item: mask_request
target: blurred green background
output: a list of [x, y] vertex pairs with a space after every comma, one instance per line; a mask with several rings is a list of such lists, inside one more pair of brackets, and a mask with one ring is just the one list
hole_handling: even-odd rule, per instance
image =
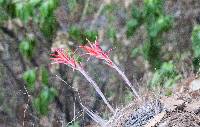
[[[5, 126], [14, 127], [23, 125], [29, 127], [29, 126], [60, 127], [66, 126], [75, 127], [91, 125], [95, 124], [88, 115], [83, 112], [80, 101], [91, 110], [97, 113], [105, 119], [109, 118], [111, 114], [92, 87], [88, 87], [88, 82], [80, 74], [64, 65], [50, 65], [49, 55], [54, 47], [65, 48], [69, 48], [73, 51], [77, 49], [79, 45], [85, 45], [88, 43], [86, 38], [93, 42], [98, 38], [101, 46], [105, 51], [112, 48], [111, 54], [111, 58], [125, 73], [129, 79], [135, 86], [140, 95], [144, 96], [152, 92], [157, 95], [161, 96], [165, 95], [170, 96], [182, 85], [180, 81], [188, 79], [199, 73], [200, 63], [200, 0], [93, 0], [0, 0], [0, 126]], [[94, 59], [88, 61], [84, 60], [84, 67], [97, 83], [114, 108], [130, 103], [134, 98], [129, 89], [125, 87], [124, 83], [114, 70]], [[61, 77], [66, 83], [62, 82], [57, 76]], [[80, 94], [81, 100], [78, 97]]]

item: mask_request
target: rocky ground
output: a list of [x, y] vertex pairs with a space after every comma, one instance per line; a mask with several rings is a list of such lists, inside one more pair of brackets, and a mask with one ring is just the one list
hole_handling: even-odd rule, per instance
[[184, 91], [183, 93], [179, 92], [176, 92], [173, 96], [167, 97], [162, 97], [158, 98], [152, 97], [148, 97], [142, 101], [134, 101], [134, 102], [118, 111], [115, 116], [112, 117], [109, 122], [109, 126], [116, 127], [200, 127], [200, 91], [198, 90], [193, 91], [189, 90], [189, 88], [182, 88], [188, 91], [188, 90], [191, 92], [188, 92]]

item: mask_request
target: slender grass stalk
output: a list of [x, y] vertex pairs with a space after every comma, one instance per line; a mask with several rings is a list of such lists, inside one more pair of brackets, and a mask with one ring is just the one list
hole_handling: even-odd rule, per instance
[[[74, 88], [71, 86], [60, 77], [56, 75], [56, 77], [67, 85], [71, 88], [78, 93], [78, 97], [80, 101], [80, 105], [82, 106], [84, 112], [85, 111], [91, 118], [92, 119], [102, 127], [108, 127], [107, 124], [108, 121], [105, 120], [98, 115], [91, 111], [86, 107], [84, 106], [81, 100], [81, 98], [79, 94], [79, 91], [78, 91]], [[73, 120], [69, 122], [66, 126], [67, 126], [72, 123], [79, 117], [82, 115], [76, 116], [75, 115], [75, 107], [74, 109], [74, 116]]]
[[88, 7], [89, 3], [90, 0], [86, 0], [85, 3], [83, 11], [81, 18], [81, 20], [82, 22], [85, 18]]
[[103, 119], [99, 116], [96, 114], [95, 114], [86, 107], [81, 103], [81, 105], [88, 115], [97, 123], [102, 127], [109, 127], [106, 125], [107, 121]]
[[133, 86], [124, 73], [124, 72], [121, 71], [118, 67], [118, 66], [113, 63], [113, 65], [111, 67], [115, 69], [119, 74], [125, 82], [131, 89], [135, 95], [136, 97], [140, 99], [140, 97], [138, 93]]
[[81, 68], [79, 69], [78, 69], [81, 74], [90, 82], [95, 89], [98, 94], [100, 95], [104, 102], [113, 113], [114, 111], [114, 110], [107, 100], [104, 95], [101, 91], [100, 89], [94, 80], [88, 75], [86, 71]]

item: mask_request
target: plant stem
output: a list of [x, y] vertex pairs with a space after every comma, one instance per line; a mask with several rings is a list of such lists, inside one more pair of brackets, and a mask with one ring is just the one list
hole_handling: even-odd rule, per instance
[[81, 68], [78, 68], [78, 69], [81, 73], [92, 85], [95, 89], [96, 91], [101, 97], [105, 103], [112, 112], [114, 112], [114, 110], [107, 100], [103, 93], [102, 93], [100, 89], [94, 80], [88, 75], [86, 71]]
[[114, 64], [110, 67], [113, 67], [119, 74], [124, 80], [126, 83], [131, 89], [136, 97], [140, 99], [140, 97], [138, 93], [128, 79], [124, 73], [125, 72], [123, 72], [117, 67], [118, 66], [113, 63]]
[[83, 11], [81, 18], [81, 20], [82, 22], [85, 18], [87, 10], [89, 4], [89, 0], [86, 0]]

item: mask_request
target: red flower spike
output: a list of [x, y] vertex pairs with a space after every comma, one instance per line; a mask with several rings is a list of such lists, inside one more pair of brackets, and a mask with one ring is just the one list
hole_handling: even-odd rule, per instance
[[49, 59], [55, 62], [51, 63], [52, 64], [64, 64], [69, 66], [73, 68], [73, 69], [77, 69], [78, 66], [80, 66], [80, 64], [76, 62], [76, 60], [72, 57], [74, 56], [68, 56], [70, 55], [66, 52], [68, 51], [64, 52], [64, 49], [60, 48], [57, 48], [52, 50], [54, 53], [53, 53], [49, 55], [53, 57]]
[[85, 51], [87, 55], [93, 56], [97, 58], [98, 59], [105, 60], [108, 65], [112, 66], [113, 64], [113, 63], [110, 59], [109, 57], [110, 53], [110, 51], [113, 49], [111, 49], [107, 51], [103, 51], [101, 47], [100, 46], [98, 41], [94, 41], [96, 42], [94, 44], [90, 44], [92, 43], [88, 40], [86, 41], [88, 41], [90, 46], [85, 46], [87, 45], [83, 46], [78, 46]]

